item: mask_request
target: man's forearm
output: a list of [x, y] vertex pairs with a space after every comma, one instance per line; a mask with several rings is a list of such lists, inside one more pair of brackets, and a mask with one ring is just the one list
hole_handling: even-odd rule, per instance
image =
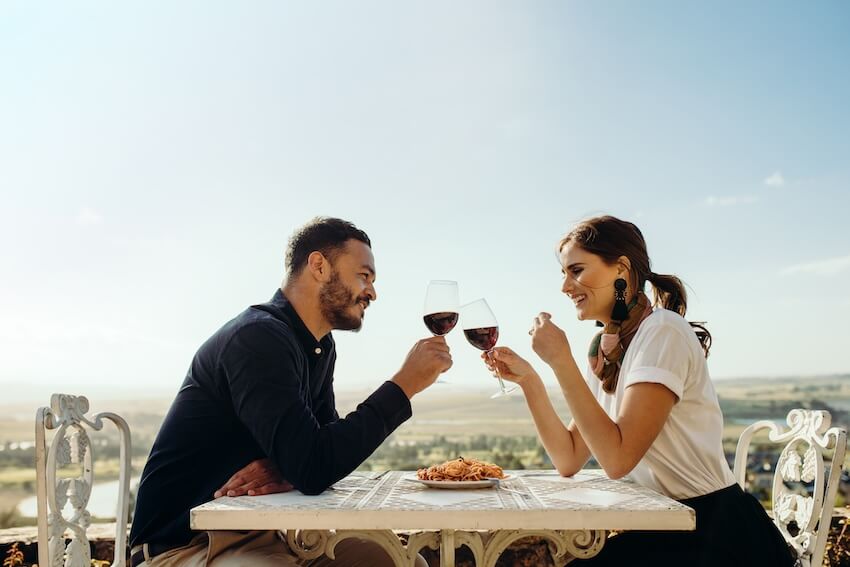
[[395, 384], [385, 383], [346, 417], [321, 426], [314, 422], [313, 427], [302, 427], [299, 435], [275, 435], [275, 441], [268, 454], [277, 464], [285, 478], [304, 494], [318, 494], [360, 466], [390, 434], [411, 415], [409, 402], [402, 391]]

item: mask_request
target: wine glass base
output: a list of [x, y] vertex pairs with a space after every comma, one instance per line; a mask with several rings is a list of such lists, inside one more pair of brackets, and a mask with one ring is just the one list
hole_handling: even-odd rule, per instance
[[505, 397], [518, 389], [519, 387], [515, 386], [504, 390], [500, 390], [490, 396], [490, 399], [496, 399], [501, 397]]

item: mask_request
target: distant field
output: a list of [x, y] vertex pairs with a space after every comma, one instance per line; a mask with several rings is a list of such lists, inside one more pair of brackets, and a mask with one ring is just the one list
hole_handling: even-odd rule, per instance
[[788, 400], [820, 398], [833, 401], [850, 402], [850, 374], [824, 377], [798, 378], [767, 378], [727, 379], [714, 381], [720, 398], [753, 399], [772, 399], [777, 401]]
[[[430, 439], [439, 434], [448, 438], [463, 439], [482, 434], [492, 436], [512, 436], [535, 435], [534, 426], [523, 396], [518, 391], [509, 397], [493, 400], [489, 397], [492, 391], [460, 391], [443, 393], [441, 389], [434, 388], [413, 399], [414, 416], [396, 432], [395, 438], [412, 441]], [[552, 392], [551, 397], [559, 414], [566, 418], [570, 415], [565, 402], [559, 392]]]
[[[171, 400], [145, 400], [140, 402], [132, 400], [101, 400], [91, 399], [91, 406], [92, 412], [103, 411], [109, 411], [117, 413], [126, 419], [132, 431], [134, 443], [154, 437], [169, 406]], [[35, 416], [39, 405], [31, 404], [8, 404], [0, 404], [0, 445], [4, 445], [9, 442], [34, 442]], [[110, 434], [115, 429], [112, 424], [107, 422], [103, 429]], [[50, 400], [45, 400], [45, 404]]]
[[[441, 435], [451, 438], [464, 438], [481, 434], [494, 436], [534, 435], [534, 428], [522, 395], [518, 392], [509, 397], [495, 400], [489, 400], [490, 390], [474, 391], [453, 388], [449, 385], [436, 385], [415, 398], [413, 403], [414, 417], [396, 430], [395, 439], [414, 441]], [[725, 416], [731, 431], [741, 430], [740, 422], [775, 408], [773, 419], [784, 419], [784, 404], [792, 402], [824, 401], [832, 407], [845, 413], [850, 407], [850, 375], [813, 378], [716, 380], [715, 385], [725, 409]], [[135, 445], [149, 445], [153, 440], [171, 400], [93, 400], [91, 409], [115, 411], [125, 417], [130, 425]], [[34, 440], [34, 418], [36, 407], [17, 404], [2, 404], [0, 408], [0, 444]], [[343, 391], [336, 394], [339, 414], [344, 415], [369, 395], [369, 391]], [[568, 420], [569, 412], [559, 390], [551, 389], [550, 396], [559, 414]]]

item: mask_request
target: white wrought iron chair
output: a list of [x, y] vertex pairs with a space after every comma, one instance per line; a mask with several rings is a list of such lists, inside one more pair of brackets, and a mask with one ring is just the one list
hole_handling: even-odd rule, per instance
[[[775, 466], [772, 486], [773, 518], [780, 531], [797, 555], [799, 565], [803, 567], [819, 567], [822, 563], [830, 526], [839, 478], [844, 460], [847, 433], [845, 428], [831, 427], [831, 416], [828, 411], [795, 409], [787, 415], [788, 430], [784, 430], [771, 421], [763, 420], [750, 425], [742, 432], [737, 446], [734, 467], [735, 478], [740, 486], [746, 490], [747, 460], [750, 442], [754, 434], [767, 429], [770, 442], [785, 445]], [[812, 493], [804, 495], [792, 490], [786, 483], [813, 483]], [[832, 457], [828, 459], [828, 472], [824, 460], [824, 450], [833, 449]]]
[[[103, 418], [112, 421], [118, 429], [120, 436], [120, 463], [118, 505], [116, 517], [115, 548], [112, 567], [125, 567], [126, 561], [127, 530], [129, 497], [131, 442], [129, 429], [125, 420], [114, 413], [104, 412], [88, 418], [89, 402], [85, 397], [53, 393], [49, 407], [41, 407], [36, 414], [36, 458], [38, 525], [38, 564], [43, 567], [91, 567], [90, 544], [86, 534], [91, 519], [87, 508], [93, 484], [92, 446], [85, 426], [99, 432], [103, 427]], [[71, 478], [57, 478], [57, 468], [79, 464], [79, 475]], [[48, 448], [46, 442], [47, 430], [56, 430]], [[71, 504], [70, 518], [62, 513], [67, 504]], [[71, 542], [65, 544], [66, 531]]]

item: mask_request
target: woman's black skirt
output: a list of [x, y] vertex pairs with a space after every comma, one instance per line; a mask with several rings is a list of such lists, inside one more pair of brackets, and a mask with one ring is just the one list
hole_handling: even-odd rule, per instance
[[719, 567], [723, 566], [772, 567], [792, 567], [795, 560], [784, 539], [757, 499], [743, 491], [737, 483], [729, 487], [706, 495], [679, 501], [696, 511], [696, 530], [691, 532], [657, 531], [627, 531], [608, 539], [600, 554], [593, 558], [576, 561], [569, 564], [583, 567], [636, 566]]

